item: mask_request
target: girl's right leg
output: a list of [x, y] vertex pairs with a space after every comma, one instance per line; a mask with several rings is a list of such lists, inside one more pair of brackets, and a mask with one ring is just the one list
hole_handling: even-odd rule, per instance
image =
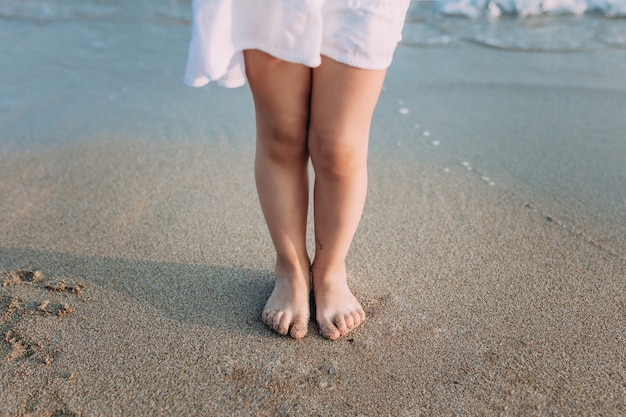
[[311, 69], [302, 65], [286, 62], [258, 50], [244, 50], [247, 77], [255, 103], [257, 137], [255, 167], [255, 175], [259, 199], [277, 255], [275, 287], [262, 313], [263, 322], [281, 334], [299, 338], [306, 336], [309, 321], [310, 261], [306, 248], [306, 228], [309, 192], [307, 135], [309, 119], [311, 84]]

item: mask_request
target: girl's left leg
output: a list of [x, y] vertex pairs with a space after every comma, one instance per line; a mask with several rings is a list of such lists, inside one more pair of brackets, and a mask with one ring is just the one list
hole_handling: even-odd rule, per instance
[[332, 340], [344, 335], [357, 326], [365, 319], [365, 314], [360, 304], [348, 288], [345, 259], [360, 220], [365, 200], [367, 185], [367, 151], [371, 118], [384, 80], [385, 70], [366, 70], [348, 66], [323, 56], [321, 65], [313, 70], [311, 105], [311, 115], [308, 139], [308, 147], [315, 173], [314, 208], [316, 247], [313, 265], [313, 287], [316, 305], [316, 317], [322, 335]]

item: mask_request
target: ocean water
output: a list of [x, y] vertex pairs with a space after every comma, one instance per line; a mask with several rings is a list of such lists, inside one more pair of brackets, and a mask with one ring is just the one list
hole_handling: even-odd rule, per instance
[[413, 1], [409, 10], [403, 36], [403, 44], [419, 46], [442, 46], [462, 41], [470, 41], [484, 46], [504, 49], [526, 51], [577, 51], [607, 47], [626, 48], [626, 0], [552, 0], [548, 1], [530, 0], [438, 0], [436, 1]]
[[[626, 48], [626, 0], [412, 0], [405, 26], [403, 44], [415, 46], [443, 46], [462, 41], [471, 41], [486, 46], [513, 50], [568, 51], [605, 47]], [[190, 24], [191, 0], [159, 0], [126, 2], [119, 0], [0, 0], [0, 21], [27, 20], [42, 23], [65, 22], [126, 21], [139, 18], [139, 22], [168, 27]]]

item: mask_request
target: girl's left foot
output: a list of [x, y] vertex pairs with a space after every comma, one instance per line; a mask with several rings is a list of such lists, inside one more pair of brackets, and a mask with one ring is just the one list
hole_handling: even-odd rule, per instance
[[347, 285], [347, 279], [345, 267], [339, 268], [333, 271], [318, 271], [314, 264], [313, 269], [313, 286], [316, 308], [316, 319], [319, 326], [320, 334], [324, 337], [331, 340], [335, 340], [347, 334], [361, 324], [365, 319], [365, 313], [360, 304]]

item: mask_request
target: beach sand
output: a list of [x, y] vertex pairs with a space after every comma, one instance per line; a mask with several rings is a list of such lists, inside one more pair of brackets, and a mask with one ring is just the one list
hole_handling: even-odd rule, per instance
[[333, 343], [320, 337], [312, 321], [306, 338], [296, 341], [274, 334], [261, 323], [260, 312], [272, 288], [273, 251], [257, 200], [253, 179], [254, 135], [252, 104], [248, 90], [190, 89], [179, 84], [186, 37], [180, 34], [161, 46], [172, 53], [169, 59], [149, 48], [141, 76], [105, 58], [105, 72], [54, 64], [22, 96], [10, 95], [28, 76], [2, 78], [3, 134], [0, 163], [0, 415], [140, 415], [275, 416], [622, 415], [626, 414], [626, 238], [623, 153], [624, 120], [613, 106], [626, 104], [626, 89], [620, 76], [626, 51], [614, 49], [574, 54], [512, 53], [463, 43], [440, 49], [400, 48], [383, 91], [372, 130], [369, 195], [363, 218], [348, 260], [349, 282], [369, 317], [357, 331]]

